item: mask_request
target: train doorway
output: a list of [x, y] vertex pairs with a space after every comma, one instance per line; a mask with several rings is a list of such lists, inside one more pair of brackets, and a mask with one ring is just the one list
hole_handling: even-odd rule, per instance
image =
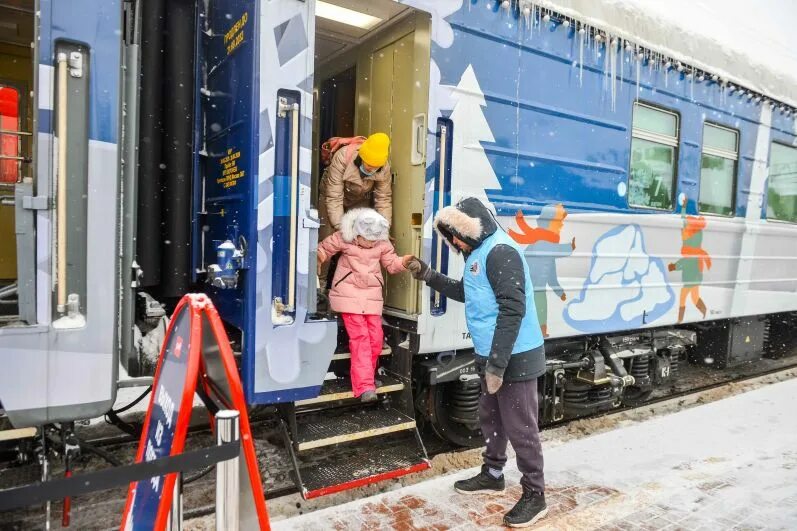
[[32, 156], [33, 152], [33, 133], [34, 41], [34, 0], [18, 0], [0, 4], [0, 79], [0, 243], [0, 319], [0, 326], [22, 322], [21, 313], [32, 314], [32, 307], [20, 313], [20, 275], [23, 281], [35, 271], [35, 264], [26, 262], [27, 253], [18, 253], [16, 204], [15, 193], [19, 186], [30, 186], [33, 176]]
[[[330, 137], [366, 136], [379, 131], [391, 137], [390, 162], [392, 177], [392, 219], [391, 234], [398, 254], [419, 254], [421, 249], [424, 191], [430, 56], [430, 15], [390, 0], [330, 0], [316, 2], [315, 80], [313, 193], [320, 205], [319, 183], [324, 171], [319, 154], [319, 146]], [[401, 316], [414, 315], [420, 312], [419, 285], [407, 274], [388, 276], [385, 288], [385, 312]]]

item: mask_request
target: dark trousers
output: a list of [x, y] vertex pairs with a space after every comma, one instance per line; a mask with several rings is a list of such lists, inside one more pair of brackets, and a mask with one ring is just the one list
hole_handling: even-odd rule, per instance
[[522, 475], [521, 483], [524, 488], [543, 493], [544, 489], [543, 457], [538, 428], [538, 410], [537, 379], [511, 383], [506, 381], [495, 395], [487, 394], [484, 378], [482, 378], [482, 391], [479, 407], [480, 425], [487, 447], [483, 455], [485, 464], [494, 469], [502, 470], [507, 461], [507, 443], [511, 442], [516, 454], [518, 468]]

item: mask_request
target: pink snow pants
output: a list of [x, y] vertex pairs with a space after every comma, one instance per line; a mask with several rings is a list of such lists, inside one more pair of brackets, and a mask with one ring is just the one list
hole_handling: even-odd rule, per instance
[[374, 376], [378, 360], [382, 350], [383, 338], [382, 320], [380, 315], [367, 315], [343, 313], [342, 316], [349, 338], [351, 358], [351, 378], [353, 394], [358, 397], [368, 390], [375, 390]]

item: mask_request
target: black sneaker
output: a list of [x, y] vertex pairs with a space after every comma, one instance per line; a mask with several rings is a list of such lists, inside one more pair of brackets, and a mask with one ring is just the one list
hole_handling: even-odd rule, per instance
[[503, 474], [500, 478], [495, 478], [490, 474], [486, 465], [483, 465], [480, 473], [474, 477], [464, 480], [456, 481], [454, 487], [457, 492], [464, 494], [470, 494], [496, 492], [504, 491], [505, 487], [505, 482]]
[[504, 517], [504, 524], [510, 527], [517, 528], [522, 528], [531, 526], [546, 516], [548, 512], [548, 510], [543, 493], [539, 493], [525, 489], [520, 499], [517, 503]]

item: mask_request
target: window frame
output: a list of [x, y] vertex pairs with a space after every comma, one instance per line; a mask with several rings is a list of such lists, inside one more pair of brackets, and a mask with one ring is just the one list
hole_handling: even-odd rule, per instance
[[[701, 135], [700, 166], [698, 188], [698, 195], [697, 206], [699, 214], [719, 217], [724, 218], [732, 218], [737, 217], [737, 201], [739, 170], [740, 149], [741, 143], [741, 131], [717, 122], [708, 121], [704, 121]], [[731, 204], [731, 213], [727, 215], [704, 211], [700, 209], [700, 203], [702, 179], [702, 161], [703, 155], [708, 155], [732, 160], [734, 164], [732, 181]], [[736, 133], [736, 141], [735, 152], [730, 152], [722, 149], [707, 147], [705, 145], [705, 138], [706, 126], [709, 126]]]
[[797, 150], [797, 147], [789, 144], [783, 141], [771, 139], [769, 148], [767, 164], [767, 175], [766, 199], [764, 205], [764, 218], [768, 222], [779, 223], [793, 225], [797, 225], [797, 219], [793, 220], [786, 220], [775, 218], [770, 218], [768, 213], [769, 193], [770, 187], [772, 182], [770, 178], [772, 151], [772, 146], [776, 144], [789, 148]]
[[[632, 104], [631, 127], [628, 168], [626, 183], [628, 192], [625, 196], [628, 209], [651, 210], [661, 212], [675, 212], [678, 206], [677, 202], [678, 176], [680, 151], [681, 115], [677, 110], [671, 109], [642, 100], [634, 100]], [[633, 142], [634, 138], [667, 146], [674, 148], [671, 201], [672, 205], [670, 209], [649, 206], [630, 204], [631, 178], [632, 174], [631, 170], [633, 161], [631, 155], [633, 151]], [[633, 122], [634, 112], [636, 105], [675, 116], [675, 138], [665, 135], [641, 129], [635, 129]]]

